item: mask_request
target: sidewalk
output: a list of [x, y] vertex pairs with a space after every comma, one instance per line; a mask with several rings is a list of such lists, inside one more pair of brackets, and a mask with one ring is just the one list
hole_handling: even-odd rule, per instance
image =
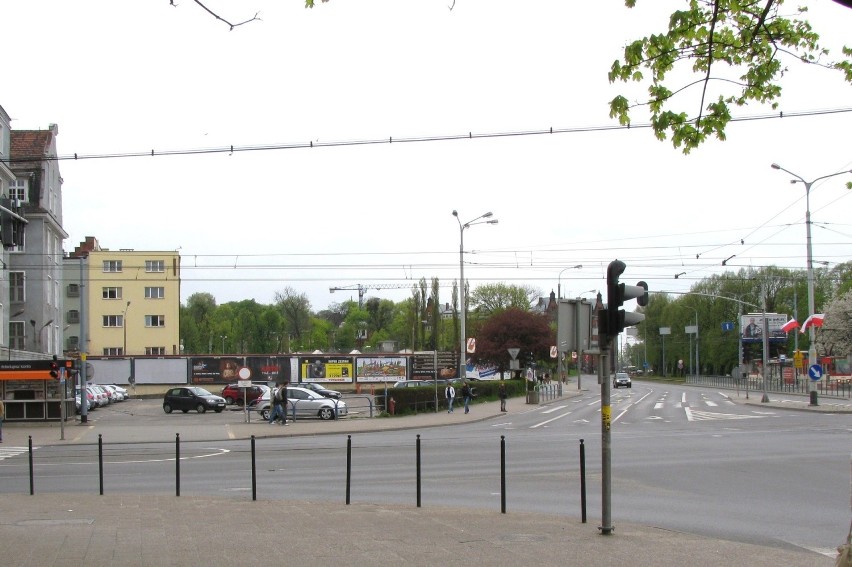
[[[595, 518], [583, 525], [579, 519], [552, 515], [430, 507], [291, 501], [252, 501], [208, 496], [108, 495], [76, 494], [4, 494], [0, 499], [0, 555], [4, 566], [104, 565], [147, 566], [206, 564], [236, 566], [267, 565], [271, 560], [287, 564], [406, 565], [512, 566], [523, 565], [554, 566], [669, 565], [832, 566], [834, 558], [798, 549], [777, 549], [708, 538], [646, 526], [616, 522], [612, 536], [599, 535]], [[333, 434], [442, 426], [502, 416], [498, 401], [473, 405], [471, 414], [438, 412], [395, 418], [364, 418], [327, 422], [304, 420], [285, 428], [264, 423], [201, 423], [188, 419], [186, 425], [150, 420], [140, 427], [130, 419], [127, 426], [115, 423], [66, 424], [64, 441], [59, 440], [59, 424], [5, 424], [2, 450], [11, 446], [26, 447], [30, 435], [34, 445], [96, 443], [100, 434], [106, 442], [174, 442], [176, 432], [186, 441], [199, 441], [287, 435]], [[510, 408], [528, 408], [521, 397], [509, 401]], [[731, 396], [734, 401], [768, 407], [752, 396], [748, 401]], [[568, 388], [563, 400], [586, 393]], [[802, 411], [833, 411], [823, 405]], [[788, 408], [789, 404], [770, 402], [771, 407]]]

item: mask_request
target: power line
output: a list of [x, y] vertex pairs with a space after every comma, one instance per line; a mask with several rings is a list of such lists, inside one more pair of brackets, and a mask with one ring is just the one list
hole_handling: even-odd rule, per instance
[[[75, 153], [51, 157], [41, 155], [35, 156], [24, 156], [1, 161], [8, 164], [23, 162], [46, 161], [70, 161], [143, 157], [183, 156], [213, 154], [321, 148], [409, 143], [436, 142], [463, 140], [537, 136], [544, 135], [617, 131], [636, 129], [648, 129], [654, 127], [650, 122], [641, 124], [554, 128], [507, 132], [450, 134], [431, 136], [418, 136], [396, 137], [390, 136], [386, 138], [336, 141], [324, 141], [314, 140], [303, 142], [238, 146], [234, 145], [209, 148], [197, 148], [170, 150], [159, 150], [153, 149], [141, 151], [92, 154]], [[731, 118], [730, 122], [744, 122], [790, 118], [820, 116], [852, 112], [852, 108], [838, 108], [818, 110], [785, 112]]]

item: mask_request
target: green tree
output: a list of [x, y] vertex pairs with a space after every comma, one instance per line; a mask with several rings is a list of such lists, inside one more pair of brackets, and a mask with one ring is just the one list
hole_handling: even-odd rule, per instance
[[468, 311], [475, 311], [478, 317], [486, 318], [510, 308], [528, 310], [533, 300], [542, 294], [539, 290], [532, 287], [498, 283], [479, 286], [472, 291]]
[[[631, 124], [631, 112], [637, 106], [648, 106], [655, 136], [662, 141], [671, 135], [673, 145], [687, 153], [712, 135], [724, 141], [726, 128], [731, 118], [731, 106], [744, 106], [751, 102], [767, 103], [776, 109], [782, 93], [780, 78], [789, 70], [784, 60], [828, 68], [842, 73], [846, 82], [852, 82], [852, 49], [843, 47], [843, 58], [827, 61], [829, 53], [818, 44], [820, 37], [802, 17], [807, 7], [783, 8], [784, 0], [687, 0], [685, 8], [671, 14], [667, 31], [632, 41], [625, 47], [623, 58], [614, 62], [609, 73], [610, 82], [647, 82], [648, 99], [632, 105], [624, 95], [618, 95], [610, 103], [610, 115], [624, 125]], [[679, 78], [682, 67], [698, 77], [692, 83], [672, 87], [666, 80], [671, 72]], [[631, 9], [637, 0], [625, 0], [625, 5]], [[849, 1], [841, 0], [838, 4], [849, 5]], [[686, 96], [697, 90], [696, 96]]]
[[816, 352], [822, 355], [846, 357], [852, 354], [852, 291], [848, 291], [844, 294], [839, 295], [826, 306], [823, 327], [816, 332]]
[[287, 332], [292, 335], [296, 345], [300, 348], [304, 345], [303, 340], [303, 336], [309, 332], [311, 320], [311, 306], [306, 294], [297, 292], [294, 288], [287, 286], [283, 290], [275, 292], [274, 298], [276, 307], [280, 310], [286, 326]]

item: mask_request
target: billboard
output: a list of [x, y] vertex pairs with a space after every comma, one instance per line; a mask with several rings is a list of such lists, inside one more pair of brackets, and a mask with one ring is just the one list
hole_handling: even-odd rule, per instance
[[[741, 316], [741, 338], [743, 343], [759, 343], [763, 341], [763, 335], [764, 323], [763, 314], [756, 314], [752, 313]], [[788, 319], [787, 315], [774, 313], [767, 313], [766, 316], [769, 342], [785, 342], [787, 338], [787, 333], [780, 329], [786, 324]]]
[[244, 366], [250, 369], [252, 382], [281, 382], [292, 379], [288, 360], [291, 357], [259, 356], [235, 357], [231, 356], [190, 357], [191, 368], [190, 373], [190, 383], [198, 385], [209, 384], [225, 384], [238, 381], [238, 370]]
[[313, 356], [309, 357], [300, 357], [299, 361], [300, 377], [302, 382], [338, 382], [349, 383], [353, 382], [354, 372], [353, 362], [352, 358], [328, 357]]
[[407, 373], [407, 359], [403, 357], [358, 357], [356, 360], [356, 374], [358, 382], [393, 382], [406, 379]]

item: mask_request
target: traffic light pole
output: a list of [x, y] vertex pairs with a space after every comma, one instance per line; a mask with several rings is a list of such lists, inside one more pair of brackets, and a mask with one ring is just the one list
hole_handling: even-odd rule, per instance
[[598, 527], [602, 535], [610, 535], [614, 529], [612, 525], [611, 500], [611, 490], [612, 486], [611, 475], [611, 401], [609, 375], [610, 361], [609, 357], [611, 340], [608, 336], [606, 340], [602, 341], [598, 369], [598, 379], [601, 390], [601, 416], [602, 450], [602, 525]]

